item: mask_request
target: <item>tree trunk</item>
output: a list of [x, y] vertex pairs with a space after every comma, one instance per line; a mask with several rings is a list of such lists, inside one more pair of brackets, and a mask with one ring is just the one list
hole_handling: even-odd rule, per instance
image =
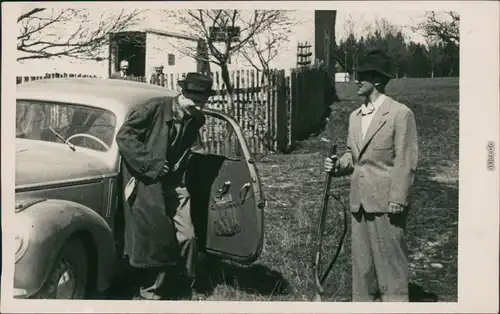
[[[234, 87], [231, 81], [229, 71], [226, 63], [221, 64], [221, 73], [222, 79], [226, 87], [227, 93], [227, 109], [228, 109], [227, 113], [234, 118], [237, 119], [236, 114], [234, 98]], [[231, 150], [231, 146], [234, 144], [235, 146], [233, 147], [235, 155], [241, 158], [241, 149], [239, 145], [237, 140], [233, 142], [233, 138], [234, 130], [229, 127], [227, 131], [225, 140], [224, 141], [226, 150], [226, 154], [230, 154]], [[240, 124], [242, 122], [236, 121]]]
[[236, 112], [234, 102], [234, 90], [230, 77], [229, 71], [227, 65], [225, 63], [221, 65], [221, 73], [222, 79], [226, 87], [227, 92], [228, 112], [230, 115], [234, 117]]
[[337, 60], [332, 56], [337, 54], [336, 36], [336, 21], [337, 11], [335, 10], [333, 11], [332, 12], [332, 23], [330, 33], [331, 31], [331, 43], [330, 41], [331, 48], [331, 52], [330, 56], [333, 60], [332, 59], [331, 71], [332, 85], [332, 100], [335, 101], [339, 101], [335, 86], [336, 78], [335, 80], [336, 74], [336, 61], [332, 61]]
[[316, 43], [317, 47], [321, 47], [323, 49], [316, 49], [319, 55], [315, 57], [322, 57], [326, 66], [325, 71], [324, 100], [325, 110], [321, 118], [325, 120], [332, 114], [331, 111], [333, 103], [339, 100], [337, 95], [335, 86], [336, 66], [336, 59], [335, 57], [337, 48], [335, 38], [336, 19], [337, 11], [335, 10], [315, 10], [315, 17], [316, 20], [315, 27], [318, 35], [318, 39], [321, 38], [321, 42]]

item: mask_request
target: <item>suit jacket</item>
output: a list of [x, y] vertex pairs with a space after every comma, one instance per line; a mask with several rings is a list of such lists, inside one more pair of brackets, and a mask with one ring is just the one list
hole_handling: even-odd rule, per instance
[[413, 112], [406, 106], [386, 96], [384, 101], [375, 113], [364, 138], [362, 138], [361, 120], [362, 116], [358, 108], [350, 114], [347, 144], [348, 150], [340, 159], [340, 168], [339, 175], [351, 175], [350, 203], [351, 211], [357, 212], [362, 204], [365, 212], [387, 212], [389, 202], [400, 204], [404, 206], [409, 206], [410, 187], [413, 183], [418, 157], [418, 139], [416, 123]]
[[[135, 178], [136, 191], [132, 200], [124, 203], [125, 223], [125, 232], [124, 253], [129, 256], [130, 262], [134, 267], [161, 267], [177, 262], [179, 250], [172, 218], [175, 213], [175, 208], [166, 208], [165, 202], [166, 192], [164, 188], [164, 181], [169, 179], [169, 175], [160, 179], [159, 174], [163, 167], [170, 151], [170, 132], [175, 127], [172, 108], [174, 99], [169, 98], [157, 98], [139, 106], [133, 110], [118, 132], [116, 138], [125, 167], [122, 169], [123, 175], [123, 182], [128, 182], [131, 177]], [[186, 130], [183, 137], [184, 149], [195, 143], [199, 137], [199, 129], [205, 124], [205, 118], [202, 112], [198, 111], [194, 116]]]

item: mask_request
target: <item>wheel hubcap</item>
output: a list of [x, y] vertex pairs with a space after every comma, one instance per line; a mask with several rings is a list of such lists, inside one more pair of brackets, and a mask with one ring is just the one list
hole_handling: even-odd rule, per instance
[[57, 285], [56, 298], [59, 299], [72, 299], [74, 295], [75, 291], [76, 283], [76, 278], [75, 273], [70, 269], [68, 269], [63, 272], [59, 278], [58, 284]]

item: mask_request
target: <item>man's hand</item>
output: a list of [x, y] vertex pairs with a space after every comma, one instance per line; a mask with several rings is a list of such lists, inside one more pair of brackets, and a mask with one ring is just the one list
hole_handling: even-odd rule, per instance
[[395, 214], [403, 212], [404, 208], [402, 205], [390, 202], [389, 204], [389, 208], [388, 209], [389, 213]]
[[165, 176], [166, 175], [170, 172], [170, 169], [166, 161], [165, 162], [162, 169], [161, 170], [159, 176], [160, 178]]
[[337, 156], [335, 155], [333, 155], [333, 156], [325, 158], [324, 164], [324, 168], [325, 172], [335, 174], [339, 171], [340, 166], [340, 162]]

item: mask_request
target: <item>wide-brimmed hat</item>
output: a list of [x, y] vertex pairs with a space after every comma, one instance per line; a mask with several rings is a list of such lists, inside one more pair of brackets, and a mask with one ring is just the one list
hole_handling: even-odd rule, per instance
[[369, 72], [373, 72], [371, 71], [377, 72], [389, 78], [395, 77], [391, 73], [391, 69], [392, 61], [390, 57], [383, 50], [379, 49], [372, 49], [367, 52], [360, 60], [358, 67], [352, 70], [358, 73]]
[[189, 97], [194, 100], [203, 99], [207, 96], [212, 96], [216, 94], [216, 91], [212, 89], [213, 80], [210, 76], [195, 72], [191, 72], [186, 74], [185, 78], [178, 81], [178, 84]]

